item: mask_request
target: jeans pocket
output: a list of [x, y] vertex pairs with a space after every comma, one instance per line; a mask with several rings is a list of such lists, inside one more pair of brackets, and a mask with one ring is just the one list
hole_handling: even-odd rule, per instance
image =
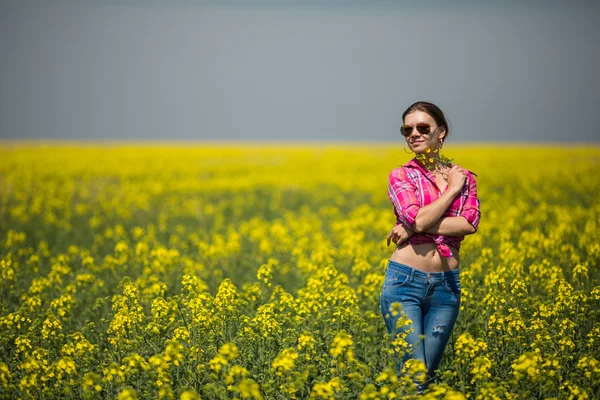
[[405, 285], [409, 280], [410, 275], [402, 272], [397, 272], [388, 270], [386, 273], [383, 284], [383, 288], [388, 288], [399, 287]]
[[457, 277], [446, 277], [443, 283], [443, 287], [450, 292], [456, 295], [460, 295], [461, 291], [461, 285], [459, 276], [455, 276]]

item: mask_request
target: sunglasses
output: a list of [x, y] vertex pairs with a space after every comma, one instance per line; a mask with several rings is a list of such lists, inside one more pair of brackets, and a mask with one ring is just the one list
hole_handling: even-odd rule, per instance
[[[423, 135], [427, 135], [431, 133], [431, 126], [427, 123], [417, 123], [415, 126], [418, 132]], [[414, 128], [410, 125], [403, 125], [400, 127], [400, 131], [403, 136], [406, 137], [410, 136], [412, 133]]]

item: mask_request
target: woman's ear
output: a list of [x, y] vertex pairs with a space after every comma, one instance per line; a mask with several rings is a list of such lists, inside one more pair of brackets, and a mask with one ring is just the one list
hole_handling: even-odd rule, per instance
[[445, 138], [446, 134], [446, 130], [444, 129], [440, 132], [439, 137], [439, 139], [443, 141]]

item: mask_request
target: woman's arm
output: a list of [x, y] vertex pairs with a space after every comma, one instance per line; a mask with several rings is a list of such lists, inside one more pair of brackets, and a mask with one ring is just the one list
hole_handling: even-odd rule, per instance
[[[423, 233], [423, 232], [436, 233], [438, 232], [429, 232], [437, 223], [439, 226], [440, 219], [459, 192], [455, 189], [449, 189], [438, 198], [431, 203], [423, 207], [421, 207], [416, 216], [412, 229], [416, 232]], [[446, 227], [445, 223], [444, 227]]]
[[403, 225], [415, 232], [424, 232], [431, 227], [440, 219], [455, 197], [460, 191], [464, 182], [465, 177], [463, 172], [455, 165], [450, 172], [448, 182], [448, 188], [441, 196], [431, 203], [425, 206], [421, 207], [418, 199], [416, 195], [416, 188], [403, 168], [394, 169], [390, 173], [388, 177], [389, 184], [388, 189], [388, 196], [394, 205], [399, 214], [400, 219]]
[[460, 216], [456, 216], [454, 217], [444, 217], [440, 219], [433, 225], [424, 232], [427, 233], [442, 235], [447, 236], [462, 236], [475, 233], [476, 229], [464, 218]]
[[[463, 236], [475, 233], [476, 229], [464, 218], [460, 216], [456, 217], [443, 217], [424, 233], [437, 234], [447, 236]], [[407, 240], [414, 234], [414, 231], [401, 224], [397, 224], [387, 236], [387, 245], [389, 246], [391, 241], [398, 245]]]
[[[441, 229], [445, 232], [463, 232], [465, 226], [457, 225], [456, 221], [448, 221], [441, 223], [437, 226], [436, 224], [457, 195], [460, 191], [464, 182], [464, 174], [462, 177], [460, 172], [451, 172], [452, 178], [448, 177], [448, 189], [437, 199], [432, 203], [420, 208], [419, 200], [416, 195], [417, 189], [403, 168], [398, 168], [391, 171], [388, 177], [388, 196], [398, 212], [401, 223], [409, 236], [416, 232], [427, 232], [427, 229], [433, 229], [437, 231]], [[388, 247], [390, 239], [394, 240], [400, 233], [391, 231], [388, 237]], [[452, 169], [457, 171], [458, 167]]]
[[477, 232], [481, 216], [480, 205], [480, 201], [477, 194], [477, 189], [476, 180], [472, 173], [468, 172], [469, 186], [468, 196], [466, 200], [460, 213], [460, 216], [464, 218], [474, 229], [473, 233]]
[[481, 212], [480, 211], [480, 202], [477, 196], [477, 190], [476, 181], [473, 175], [467, 171], [468, 187], [468, 194], [459, 216], [453, 217], [445, 217], [440, 219], [425, 232], [428, 233], [450, 236], [460, 236], [477, 233]]
[[457, 165], [453, 165], [448, 174], [447, 190], [438, 198], [428, 205], [421, 208], [415, 218], [414, 229], [415, 232], [426, 232], [438, 222], [452, 202], [456, 196], [462, 189], [466, 181], [466, 174], [464, 170]]
[[402, 225], [407, 229], [411, 229], [414, 223], [416, 216], [420, 209], [420, 202], [416, 195], [416, 187], [407, 175], [407, 172], [402, 168], [396, 168], [391, 171], [388, 176], [388, 197], [394, 206], [398, 214], [399, 219]]

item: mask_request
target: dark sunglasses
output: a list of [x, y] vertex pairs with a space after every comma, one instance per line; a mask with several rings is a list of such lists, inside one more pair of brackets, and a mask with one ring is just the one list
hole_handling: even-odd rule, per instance
[[[415, 126], [418, 132], [424, 135], [427, 135], [431, 133], [431, 126], [427, 123], [417, 123]], [[401, 125], [400, 130], [401, 134], [405, 137], [407, 137], [412, 134], [414, 128], [410, 125]]]

